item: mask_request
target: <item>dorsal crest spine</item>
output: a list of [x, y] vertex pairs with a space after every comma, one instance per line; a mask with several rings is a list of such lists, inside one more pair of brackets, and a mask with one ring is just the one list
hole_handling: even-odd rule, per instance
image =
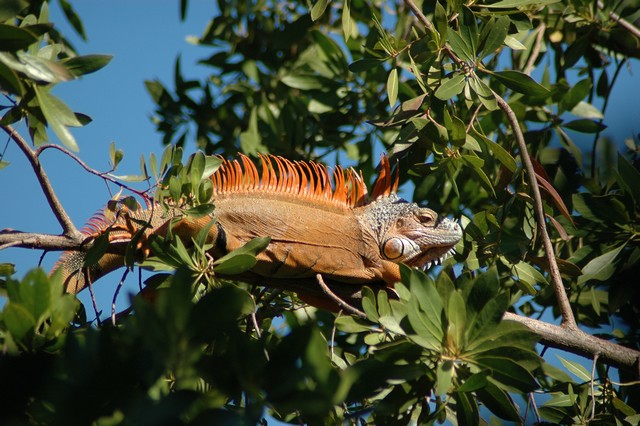
[[[367, 189], [362, 176], [351, 168], [345, 170], [338, 165], [332, 171], [325, 166], [315, 162], [292, 161], [278, 156], [268, 155], [258, 155], [261, 166], [260, 174], [255, 164], [245, 155], [239, 154], [239, 158], [231, 160], [224, 159], [220, 167], [212, 176], [215, 196], [229, 196], [240, 193], [256, 193], [280, 195], [289, 195], [298, 199], [337, 207], [350, 208], [361, 206], [368, 202]], [[398, 181], [392, 183], [390, 165], [387, 157], [383, 156], [381, 160], [382, 169], [371, 198], [376, 198], [396, 192]]]

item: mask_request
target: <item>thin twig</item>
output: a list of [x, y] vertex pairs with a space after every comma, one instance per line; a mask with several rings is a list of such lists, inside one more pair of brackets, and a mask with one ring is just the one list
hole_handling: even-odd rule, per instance
[[411, 0], [404, 0], [404, 3], [410, 8], [413, 13], [424, 26], [429, 30], [435, 32], [435, 28], [429, 19], [425, 16], [417, 5]]
[[540, 50], [546, 29], [545, 23], [541, 23], [538, 28], [538, 32], [536, 36], [536, 39], [526, 64], [523, 71], [525, 74], [530, 75], [533, 70], [535, 66], [535, 63], [539, 55]]
[[536, 423], [540, 424], [541, 422], [541, 418], [538, 410], [537, 407], [533, 393], [529, 393], [529, 398], [531, 402], [535, 416], [536, 416], [537, 421]]
[[[96, 316], [96, 324], [100, 324], [101, 323], [100, 318], [100, 312], [98, 309], [97, 301], [93, 289], [92, 280], [90, 279], [88, 273], [85, 277], [88, 284], [88, 286], [94, 312]], [[83, 268], [77, 272], [78, 274], [83, 273], [85, 268]]]
[[[330, 344], [330, 357], [331, 361], [333, 361], [335, 354], [334, 355], [335, 340], [335, 336], [337, 329], [337, 328], [334, 321], [334, 323], [332, 327], [331, 337]], [[338, 313], [338, 319], [341, 313], [341, 312]]]
[[594, 387], [595, 377], [596, 365], [599, 357], [599, 353], [596, 353], [593, 358], [593, 361], [591, 375], [591, 381], [590, 385], [591, 389], [591, 401], [592, 405], [591, 410], [591, 416], [589, 420], [590, 422], [594, 420], [595, 416], [595, 398]]
[[[640, 38], [640, 29], [635, 26], [611, 10], [609, 13], [609, 17], [615, 21], [619, 25], [628, 31], [633, 35], [638, 38]], [[597, 5], [600, 10], [604, 10], [604, 4], [601, 0], [597, 0]]]
[[111, 321], [113, 326], [116, 326], [116, 304], [117, 298], [126, 278], [128, 275], [130, 269], [127, 267], [124, 272], [117, 286], [112, 299], [111, 312]]
[[126, 190], [136, 194], [145, 199], [150, 200], [152, 199], [148, 194], [148, 190], [142, 191], [137, 190], [119, 181], [115, 178], [109, 175], [110, 172], [100, 172], [90, 167], [72, 152], [62, 146], [53, 144], [47, 144], [39, 147], [34, 153], [37, 158], [47, 149], [54, 149], [60, 151], [68, 156], [78, 163], [83, 169], [89, 173], [99, 177], [116, 185]]
[[571, 305], [567, 296], [555, 256], [553, 246], [547, 231], [544, 209], [535, 171], [527, 149], [523, 134], [516, 116], [513, 111], [505, 100], [495, 92], [493, 92], [499, 106], [506, 115], [512, 129], [519, 148], [521, 158], [525, 167], [534, 202], [534, 209], [544, 247], [554, 291], [562, 314], [562, 325], [570, 329], [578, 329], [572, 310]]
[[[432, 32], [436, 32], [435, 28], [429, 19], [424, 15], [419, 7], [411, 0], [404, 0], [404, 2], [418, 19], [428, 30]], [[448, 56], [458, 65], [464, 63], [447, 45], [443, 45], [443, 49]]]
[[331, 290], [326, 284], [323, 279], [321, 274], [317, 274], [316, 277], [318, 283], [326, 295], [330, 297], [340, 308], [346, 311], [363, 319], [368, 319], [365, 313], [352, 306], [347, 303], [334, 293]]
[[0, 127], [7, 133], [25, 155], [34, 171], [40, 185], [51, 209], [63, 229], [63, 234], [69, 238], [79, 241], [84, 237], [75, 226], [63, 207], [54, 191], [50, 181], [41, 164], [38, 158], [30, 147], [27, 141], [10, 125], [1, 125]]

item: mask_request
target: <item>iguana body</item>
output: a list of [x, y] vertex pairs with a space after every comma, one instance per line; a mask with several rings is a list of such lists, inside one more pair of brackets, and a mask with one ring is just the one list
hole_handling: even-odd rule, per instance
[[[359, 284], [383, 282], [390, 286], [400, 279], [399, 261], [415, 267], [425, 268], [449, 253], [462, 236], [457, 223], [439, 216], [431, 210], [403, 200], [396, 196], [397, 179], [392, 183], [388, 159], [383, 157], [382, 170], [370, 198], [361, 177], [352, 170], [344, 172], [338, 166], [332, 176], [325, 167], [315, 163], [293, 162], [278, 157], [261, 156], [262, 172], [260, 176], [255, 165], [244, 155], [239, 160], [227, 161], [212, 175], [215, 225], [211, 227], [208, 240], [214, 243], [213, 254], [216, 258], [240, 247], [255, 237], [272, 237], [269, 246], [257, 256], [258, 262], [251, 272], [270, 281], [307, 278], [322, 274], [325, 279], [342, 283]], [[94, 238], [109, 229], [109, 237], [112, 244], [127, 244], [134, 233], [146, 223], [145, 236], [165, 235], [172, 217], [181, 215], [178, 209], [165, 210], [159, 205], [150, 205], [147, 209], [127, 210], [111, 221], [99, 216], [89, 223], [86, 232]], [[89, 270], [82, 269], [85, 253], [69, 251], [62, 256], [56, 267], [61, 270], [67, 291], [76, 293], [105, 274], [124, 265], [123, 255], [107, 253]], [[172, 222], [172, 233], [189, 243], [213, 218], [208, 216], [197, 219], [186, 217]]]

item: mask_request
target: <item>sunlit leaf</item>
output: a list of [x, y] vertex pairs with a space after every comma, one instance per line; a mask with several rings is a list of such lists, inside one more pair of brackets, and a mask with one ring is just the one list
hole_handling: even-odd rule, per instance
[[394, 67], [389, 74], [387, 81], [387, 93], [390, 105], [392, 108], [395, 104], [397, 99], [398, 91], [398, 73], [397, 68]]
[[313, 6], [310, 13], [311, 19], [314, 21], [318, 20], [324, 13], [327, 7], [330, 2], [329, 0], [318, 0]]

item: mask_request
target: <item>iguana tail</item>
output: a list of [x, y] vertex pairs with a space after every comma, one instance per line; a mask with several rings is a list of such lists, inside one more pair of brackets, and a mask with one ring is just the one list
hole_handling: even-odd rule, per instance
[[[154, 232], [176, 213], [172, 211], [167, 213], [160, 205], [148, 203], [146, 210], [136, 203], [126, 203], [119, 201], [109, 204], [105, 212], [100, 212], [91, 219], [82, 231], [87, 237], [87, 243], [95, 239], [106, 235], [111, 250], [119, 245], [123, 246], [129, 243], [136, 233], [143, 232], [142, 240]], [[83, 251], [68, 251], [63, 254], [55, 265], [51, 273], [61, 273], [64, 285], [65, 291], [76, 294], [103, 276], [125, 265], [124, 246], [121, 253], [106, 252], [95, 264], [84, 267], [87, 253]]]

